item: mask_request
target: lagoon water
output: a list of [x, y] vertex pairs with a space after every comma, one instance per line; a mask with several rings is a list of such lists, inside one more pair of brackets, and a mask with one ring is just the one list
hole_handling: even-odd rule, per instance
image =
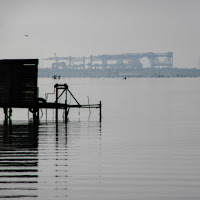
[[[38, 82], [40, 89], [40, 96], [44, 98], [46, 92], [51, 93], [55, 83], [67, 83], [71, 91], [81, 104], [88, 104], [88, 95], [90, 103], [98, 103], [102, 100], [102, 121], [99, 122], [99, 109], [92, 110], [87, 109], [83, 110], [75, 109], [70, 109], [68, 122], [64, 124], [62, 111], [59, 112], [59, 122], [57, 127], [54, 121], [55, 111], [48, 111], [46, 117], [46, 110], [41, 111], [40, 116], [41, 117], [39, 127], [27, 121], [27, 110], [14, 109], [12, 125], [5, 125], [1, 120], [0, 131], [0, 199], [34, 199], [38, 200], [49, 199], [55, 200], [72, 199], [94, 199], [159, 200], [189, 200], [200, 200], [200, 194], [200, 78], [129, 78], [125, 80], [118, 78], [63, 78], [56, 80], [49, 78], [40, 78]], [[48, 101], [53, 101], [56, 97], [49, 95]], [[68, 103], [74, 103], [73, 99], [68, 95]], [[3, 111], [0, 115], [3, 120]]]

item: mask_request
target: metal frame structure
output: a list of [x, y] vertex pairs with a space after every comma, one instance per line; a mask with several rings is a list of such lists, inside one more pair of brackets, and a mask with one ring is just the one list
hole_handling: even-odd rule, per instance
[[[54, 93], [46, 93], [46, 100], [43, 99], [43, 101], [39, 102], [37, 106], [39, 108], [54, 109], [56, 110], [55, 115], [56, 122], [58, 122], [58, 110], [60, 109], [64, 109], [65, 111], [65, 122], [67, 122], [67, 117], [69, 113], [70, 108], [99, 108], [100, 110], [99, 114], [100, 118], [100, 122], [102, 118], [102, 107], [101, 100], [99, 104], [91, 104], [81, 105], [69, 89], [68, 85], [66, 84], [55, 84], [54, 87]], [[71, 95], [73, 99], [74, 99], [77, 104], [68, 104], [67, 101], [67, 96], [70, 95]], [[50, 94], [55, 94], [55, 102], [47, 102], [48, 96]], [[64, 95], [65, 93], [65, 103], [59, 103], [58, 101], [61, 96]], [[59, 90], [61, 90], [61, 92], [59, 95]], [[47, 113], [47, 110], [46, 111]], [[47, 114], [46, 115], [47, 117]]]

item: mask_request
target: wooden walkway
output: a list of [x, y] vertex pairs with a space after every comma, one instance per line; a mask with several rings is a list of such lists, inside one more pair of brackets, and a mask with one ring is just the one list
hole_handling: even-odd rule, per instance
[[[71, 108], [78, 108], [99, 109], [99, 113], [100, 119], [101, 122], [102, 114], [102, 107], [101, 100], [99, 104], [89, 104], [81, 105], [74, 96], [68, 88], [67, 84], [57, 84], [53, 86], [55, 87], [54, 93], [48, 93], [47, 92], [46, 99], [41, 98], [37, 98], [37, 101], [33, 102], [30, 106], [30, 104], [23, 104], [19, 106], [21, 107], [4, 107], [5, 120], [10, 119], [11, 119], [12, 113], [12, 108], [28, 108], [29, 110], [29, 112], [33, 113], [33, 119], [34, 121], [38, 121], [39, 119], [39, 109], [46, 109], [46, 113], [47, 111], [47, 109], [55, 109], [55, 118], [57, 123], [58, 121], [58, 111], [59, 109], [63, 109], [65, 112], [65, 122], [67, 122], [67, 117]], [[75, 104], [67, 104], [67, 96], [70, 95], [71, 95], [74, 100], [77, 103]], [[47, 102], [48, 96], [48, 94], [55, 94], [55, 102]], [[65, 94], [65, 103], [58, 103], [59, 98]], [[59, 90], [62, 90], [59, 95]]]

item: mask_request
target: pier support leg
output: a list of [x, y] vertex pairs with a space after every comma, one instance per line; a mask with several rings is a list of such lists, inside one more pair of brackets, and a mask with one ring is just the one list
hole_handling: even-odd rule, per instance
[[34, 124], [37, 124], [39, 121], [39, 111], [37, 111], [33, 113], [33, 120]]
[[9, 117], [8, 115], [9, 120], [11, 120], [12, 114], [12, 108], [9, 108]]
[[66, 84], [65, 88], [66, 92], [66, 97], [65, 102], [66, 106], [65, 111], [65, 123], [67, 123], [68, 112], [67, 105], [67, 94], [68, 86]]
[[65, 113], [65, 123], [67, 123], [68, 112], [67, 105], [67, 95], [68, 87], [69, 86], [65, 85], [65, 89], [66, 97], [65, 102], [66, 106]]
[[8, 124], [8, 109], [5, 107], [3, 108], [5, 117], [4, 122], [6, 124]]
[[58, 85], [57, 83], [54, 87], [56, 88], [56, 99], [55, 104], [56, 102], [56, 108], [55, 113], [56, 123], [58, 123], [58, 110], [57, 106], [58, 102]]
[[4, 109], [5, 121], [7, 121], [8, 117], [8, 108], [4, 108], [6, 107], [2, 108]]
[[36, 117], [39, 122], [39, 109], [37, 113], [36, 111]]
[[33, 118], [34, 124], [37, 120], [36, 113], [34, 111], [33, 116]]
[[102, 107], [101, 100], [99, 105], [100, 111], [100, 123], [102, 119]]

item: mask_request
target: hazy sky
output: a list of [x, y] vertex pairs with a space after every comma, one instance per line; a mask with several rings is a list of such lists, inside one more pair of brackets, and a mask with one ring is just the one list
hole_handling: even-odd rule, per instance
[[0, 59], [13, 58], [45, 58], [51, 56], [56, 52], [58, 56], [84, 56], [104, 54], [136, 53], [155, 52], [163, 52], [174, 51], [174, 67], [199, 67], [200, 49], [200, 0], [70, 0], [0, 0]]

